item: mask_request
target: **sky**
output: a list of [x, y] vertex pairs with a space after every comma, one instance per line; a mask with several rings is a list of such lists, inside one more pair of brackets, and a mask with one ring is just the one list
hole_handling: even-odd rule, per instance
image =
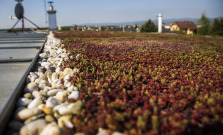
[[[211, 18], [218, 17], [223, 17], [223, 0], [53, 0], [54, 9], [57, 10], [56, 17], [57, 15], [57, 22], [58, 26], [68, 26], [76, 24], [96, 23], [115, 22], [121, 22], [138, 21], [152, 19], [156, 19], [157, 13], [162, 13], [163, 19], [188, 18], [200, 18], [202, 13], [205, 13], [207, 17]], [[49, 5], [47, 2], [50, 0], [23, 0], [22, 4], [24, 8], [24, 16], [32, 21], [40, 27], [47, 27], [48, 25], [45, 18], [45, 12], [44, 1], [46, 1], [47, 10], [49, 9]], [[8, 16], [15, 16], [14, 11], [15, 5], [18, 3], [14, 0], [0, 0], [0, 29], [10, 28], [16, 23], [17, 19], [10, 20]], [[25, 20], [25, 27], [35, 27], [29, 23]], [[21, 22], [17, 24], [17, 27], [21, 27]]]

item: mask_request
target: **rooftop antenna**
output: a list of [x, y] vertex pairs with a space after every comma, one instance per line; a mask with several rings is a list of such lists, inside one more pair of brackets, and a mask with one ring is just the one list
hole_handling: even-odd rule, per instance
[[50, 4], [50, 10], [53, 10], [53, 4], [52, 6], [53, 1], [49, 1], [48, 3]]
[[38, 28], [36, 29], [39, 29], [39, 27], [27, 18], [24, 16], [24, 9], [22, 5], [22, 1], [24, 0], [16, 0], [14, 1], [18, 2], [15, 7], [15, 16], [16, 16], [18, 20], [17, 21], [13, 26], [11, 29], [12, 31], [14, 28], [21, 19], [22, 21], [22, 29], [24, 32], [24, 19], [25, 19]]
[[47, 17], [46, 4], [46, 0], [44, 0], [44, 4], [45, 12], [45, 22], [47, 25]]

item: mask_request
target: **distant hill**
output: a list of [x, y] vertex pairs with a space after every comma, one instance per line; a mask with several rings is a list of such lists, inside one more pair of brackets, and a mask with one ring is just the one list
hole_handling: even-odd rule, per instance
[[[113, 26], [128, 25], [135, 25], [133, 24], [142, 25], [148, 20], [140, 20], [142, 21], [137, 21], [121, 22], [115, 22], [99, 23], [95, 23], [81, 24], [78, 25], [82, 26], [80, 25], [93, 26]], [[191, 21], [195, 23], [196, 25], [197, 23], [199, 19], [200, 18], [177, 18], [175, 19], [163, 19], [163, 23], [166, 23], [164, 24], [169, 25], [176, 21]], [[213, 22], [215, 18], [209, 18], [211, 22]], [[157, 25], [157, 20], [153, 20], [156, 25]], [[217, 17], [219, 20], [219, 18], [223, 18], [223, 17]]]

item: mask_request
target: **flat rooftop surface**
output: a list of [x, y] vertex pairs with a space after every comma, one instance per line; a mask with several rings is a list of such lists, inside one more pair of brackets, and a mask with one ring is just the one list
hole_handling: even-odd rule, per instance
[[[47, 34], [31, 32], [19, 33], [1, 33], [0, 31], [0, 61], [2, 60], [7, 61], [7, 60], [20, 59], [31, 59], [35, 57], [38, 52], [40, 46], [44, 43]], [[31, 61], [30, 62], [2, 63], [0, 62], [0, 113], [10, 96], [22, 77], [29, 66]], [[23, 48], [25, 47], [31, 47], [29, 48]], [[4, 48], [6, 47], [7, 49]]]

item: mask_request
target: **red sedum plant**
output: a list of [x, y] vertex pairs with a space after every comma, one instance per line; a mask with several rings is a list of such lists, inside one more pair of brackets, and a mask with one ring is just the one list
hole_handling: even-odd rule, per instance
[[[223, 132], [223, 39], [219, 38], [191, 37], [179, 35], [135, 33], [91, 32], [67, 32], [63, 33], [54, 33], [56, 37], [61, 38], [64, 46], [70, 54], [70, 59], [60, 66], [64, 68], [68, 67], [80, 69], [80, 73], [73, 76], [72, 83], [80, 89], [80, 99], [83, 103], [82, 111], [73, 117], [71, 122], [75, 125], [73, 129], [66, 129], [70, 132], [82, 132], [86, 134], [97, 134], [99, 128], [106, 129], [108, 134], [116, 131], [128, 134], [209, 134], [219, 134]], [[76, 54], [80, 54], [79, 58], [75, 58]]]

